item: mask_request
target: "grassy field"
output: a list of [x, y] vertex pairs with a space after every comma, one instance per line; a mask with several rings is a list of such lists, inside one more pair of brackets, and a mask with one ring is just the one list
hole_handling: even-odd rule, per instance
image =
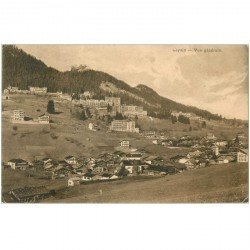
[[[43, 202], [80, 203], [166, 203], [205, 203], [209, 202], [213, 203], [222, 202], [241, 202], [248, 197], [248, 168], [247, 164], [224, 164], [209, 167], [207, 168], [184, 172], [180, 174], [163, 177], [150, 177], [144, 176], [132, 177], [128, 177], [122, 180], [110, 182], [82, 185], [71, 188], [66, 188], [59, 192], [57, 196]], [[102, 189], [102, 195], [99, 193]]]

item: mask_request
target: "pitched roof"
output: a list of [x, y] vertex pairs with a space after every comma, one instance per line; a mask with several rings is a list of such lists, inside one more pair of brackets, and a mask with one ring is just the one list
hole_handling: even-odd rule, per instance
[[248, 149], [240, 149], [241, 152], [245, 154], [248, 154]]

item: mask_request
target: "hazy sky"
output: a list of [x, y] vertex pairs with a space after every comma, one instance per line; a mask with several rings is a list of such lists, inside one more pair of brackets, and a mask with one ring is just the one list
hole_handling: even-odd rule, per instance
[[[194, 106], [208, 110], [212, 112], [221, 114], [229, 118], [235, 118], [248, 119], [248, 47], [239, 45], [235, 46], [191, 45], [193, 46], [181, 45], [18, 45], [18, 47], [40, 59], [47, 65], [62, 71], [69, 70], [71, 65], [85, 64], [92, 69], [104, 71], [133, 86], [140, 84], [144, 84], [151, 87], [161, 95], [181, 103]], [[206, 49], [217, 49], [217, 52], [206, 52]]]

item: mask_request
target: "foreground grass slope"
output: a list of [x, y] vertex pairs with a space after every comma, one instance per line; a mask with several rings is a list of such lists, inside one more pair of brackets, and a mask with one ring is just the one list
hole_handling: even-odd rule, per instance
[[187, 203], [191, 202], [195, 203], [220, 202], [241, 202], [248, 197], [248, 165], [244, 163], [241, 164], [228, 164], [216, 165], [202, 169], [184, 172], [180, 174], [163, 177], [128, 177], [119, 181], [82, 185], [71, 188], [63, 189], [57, 193], [57, 196], [44, 202], [81, 203], [89, 202], [92, 203]]

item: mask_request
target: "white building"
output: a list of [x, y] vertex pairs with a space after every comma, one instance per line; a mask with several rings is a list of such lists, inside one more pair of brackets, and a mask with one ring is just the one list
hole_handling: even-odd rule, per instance
[[81, 181], [81, 178], [79, 177], [73, 177], [69, 179], [68, 182], [68, 186], [72, 186], [79, 185]]
[[38, 122], [42, 124], [49, 124], [49, 116], [45, 114], [43, 114], [38, 117]]
[[29, 89], [31, 94], [46, 94], [47, 92], [47, 87], [38, 87], [30, 86]]
[[106, 107], [108, 105], [106, 101], [102, 100], [94, 99], [90, 99], [84, 100], [80, 99], [79, 103], [83, 105], [85, 107], [91, 107], [89, 108], [94, 107], [92, 108], [99, 107]]
[[124, 148], [129, 148], [130, 146], [130, 144], [128, 140], [123, 140], [120, 142], [120, 146]]
[[143, 107], [134, 105], [122, 105], [121, 107], [121, 111], [122, 115], [124, 115], [128, 117], [143, 117], [147, 116], [147, 111], [145, 111], [144, 112]]
[[237, 162], [248, 162], [248, 150], [246, 149], [240, 149], [238, 153], [237, 151]]
[[88, 125], [89, 129], [89, 130], [96, 131], [98, 127], [96, 127], [98, 126], [93, 123], [89, 123], [89, 127]]
[[23, 110], [15, 110], [13, 111], [13, 115], [12, 119], [15, 121], [24, 121], [25, 113]]
[[134, 121], [122, 120], [115, 120], [113, 121], [112, 121], [110, 129], [113, 131], [128, 132], [140, 133], [139, 132], [139, 128], [137, 128], [135, 127], [135, 123]]

